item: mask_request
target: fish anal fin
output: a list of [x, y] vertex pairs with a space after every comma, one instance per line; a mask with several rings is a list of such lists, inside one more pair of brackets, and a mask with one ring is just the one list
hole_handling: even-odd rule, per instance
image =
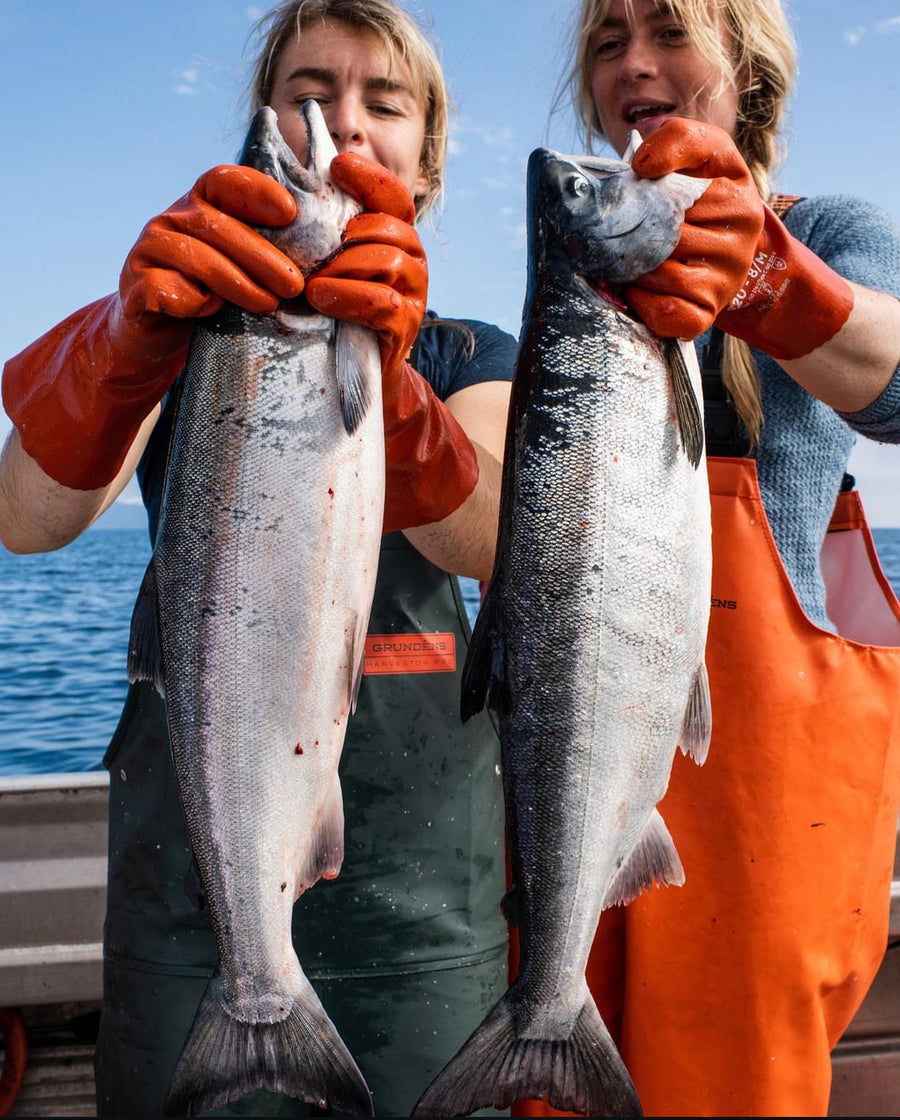
[[129, 683], [144, 680], [151, 681], [162, 696], [165, 692], [163, 668], [157, 616], [157, 594], [154, 565], [152, 558], [145, 572], [132, 615], [127, 661], [127, 676]]
[[349, 435], [355, 432], [375, 400], [380, 400], [381, 363], [376, 336], [370, 329], [345, 321], [337, 321], [335, 338], [336, 371], [344, 428]]
[[691, 757], [699, 765], [703, 765], [707, 758], [711, 736], [712, 726], [711, 703], [706, 664], [702, 662], [694, 677], [678, 743], [684, 755]]
[[677, 421], [683, 449], [691, 465], [697, 469], [701, 460], [704, 444], [703, 416], [688, 366], [687, 345], [676, 339], [669, 339], [664, 342], [665, 359], [670, 374], [674, 398]]
[[517, 885], [513, 883], [502, 897], [500, 904], [501, 911], [509, 926], [515, 928], [519, 926], [521, 898]]
[[681, 886], [684, 882], [684, 871], [672, 838], [658, 810], [654, 809], [638, 842], [610, 885], [603, 901], [603, 910], [615, 905], [626, 905], [655, 883], [662, 885]]
[[492, 705], [497, 698], [499, 680], [502, 670], [495, 636], [500, 632], [497, 625], [501, 597], [499, 580], [495, 578], [489, 583], [485, 597], [476, 620], [462, 672], [460, 694], [460, 712], [463, 723], [483, 709], [487, 700]]
[[314, 835], [305, 865], [298, 868], [296, 898], [321, 878], [332, 879], [337, 877], [342, 865], [344, 853], [344, 817], [342, 791], [339, 777], [335, 775], [331, 790], [325, 800], [317, 829]]

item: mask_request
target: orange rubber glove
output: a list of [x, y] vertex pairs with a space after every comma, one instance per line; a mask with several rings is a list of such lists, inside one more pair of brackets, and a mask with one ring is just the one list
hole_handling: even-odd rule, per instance
[[184, 365], [195, 318], [214, 314], [227, 300], [253, 312], [273, 311], [282, 297], [297, 296], [303, 289], [303, 278], [296, 265], [245, 222], [274, 227], [289, 224], [297, 210], [288, 191], [269, 176], [248, 167], [220, 166], [202, 175], [188, 194], [148, 223], [126, 259], [117, 293], [82, 308], [6, 363], [2, 386], [4, 407], [20, 434], [23, 448], [51, 478], [70, 488], [88, 490], [104, 487], [115, 478], [143, 420], [163, 396]]
[[631, 166], [640, 177], [655, 178], [674, 171], [712, 179], [712, 183], [686, 214], [679, 243], [667, 261], [624, 291], [627, 301], [653, 331], [662, 337], [694, 338], [714, 324], [778, 359], [800, 358], [831, 338], [848, 318], [854, 299], [847, 283], [786, 230], [774, 213], [763, 205], [746, 164], [730, 136], [717, 126], [675, 117], [667, 121], [638, 148]]
[[378, 333], [381, 351], [386, 464], [384, 533], [439, 521], [457, 509], [474, 490], [479, 475], [475, 450], [462, 428], [426, 382], [406, 361], [424, 316], [427, 294], [427, 265], [424, 250], [412, 223], [415, 218], [414, 204], [406, 186], [383, 167], [356, 154], [344, 153], [332, 160], [331, 171], [334, 181], [363, 204], [367, 211], [348, 221], [340, 253], [307, 280], [306, 299], [322, 313], [369, 327]]
[[730, 136], [722, 128], [692, 120], [672, 117], [642, 143], [633, 157], [632, 170], [642, 178], [657, 178], [674, 171], [713, 180], [704, 193], [686, 213], [679, 242], [666, 262], [624, 289], [627, 303], [659, 337], [692, 339], [710, 327], [722, 309], [729, 305], [747, 276], [763, 224], [763, 205], [750, 172]]

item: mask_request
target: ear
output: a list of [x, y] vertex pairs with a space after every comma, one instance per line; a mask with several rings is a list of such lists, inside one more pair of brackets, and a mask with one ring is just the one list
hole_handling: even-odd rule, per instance
[[431, 188], [431, 179], [424, 164], [420, 164], [419, 174], [417, 178], [412, 192], [414, 200], [418, 200], [428, 194]]

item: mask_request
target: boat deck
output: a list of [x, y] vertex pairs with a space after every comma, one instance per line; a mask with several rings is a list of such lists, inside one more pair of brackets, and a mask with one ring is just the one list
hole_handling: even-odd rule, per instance
[[[21, 1091], [7, 1115], [27, 1117], [96, 1116], [92, 1061], [102, 992], [102, 933], [106, 888], [108, 781], [106, 773], [0, 779], [0, 1007], [19, 1009], [27, 1027], [29, 1055]], [[833, 1055], [834, 1077], [829, 1116], [900, 1116], [900, 839], [899, 835], [891, 903], [890, 948], [865, 1002]]]

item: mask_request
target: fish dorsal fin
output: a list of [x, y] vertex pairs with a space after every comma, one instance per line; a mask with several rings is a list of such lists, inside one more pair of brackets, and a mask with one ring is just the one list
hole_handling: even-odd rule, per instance
[[677, 339], [667, 339], [664, 344], [665, 357], [672, 384], [678, 426], [683, 449], [693, 467], [698, 468], [701, 459], [704, 445], [703, 417], [688, 367], [684, 348], [687, 344]]
[[344, 427], [347, 433], [352, 435], [365, 417], [373, 401], [380, 398], [380, 386], [378, 380], [381, 376], [380, 356], [375, 334], [369, 329], [350, 322], [338, 320], [336, 324], [335, 346], [336, 356], [336, 371]]
[[707, 757], [711, 736], [712, 725], [710, 693], [706, 666], [703, 662], [694, 677], [678, 744], [683, 753], [692, 758], [699, 765], [703, 765]]
[[641, 837], [625, 863], [611, 883], [603, 900], [603, 909], [629, 903], [654, 884], [679, 886], [684, 884], [684, 871], [672, 838], [658, 810], [654, 809]]

